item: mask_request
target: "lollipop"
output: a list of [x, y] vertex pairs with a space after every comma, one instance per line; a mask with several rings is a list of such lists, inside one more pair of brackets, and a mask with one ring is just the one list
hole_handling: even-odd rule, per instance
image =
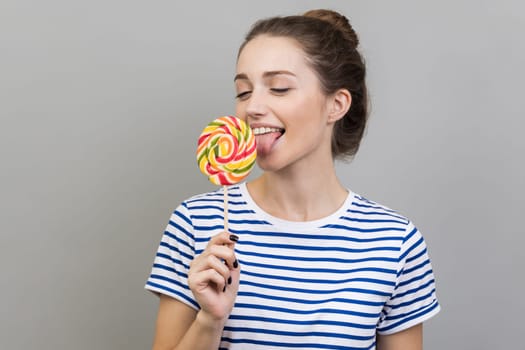
[[202, 173], [214, 184], [223, 186], [224, 190], [224, 194], [225, 230], [227, 230], [227, 185], [235, 184], [246, 178], [249, 174], [255, 163], [256, 155], [256, 150], [255, 137], [251, 129], [244, 121], [232, 116], [224, 116], [216, 119], [206, 126], [198, 139], [197, 156], [197, 162]]
[[256, 154], [255, 136], [250, 128], [244, 121], [232, 116], [225, 116], [216, 119], [206, 126], [198, 139], [197, 159], [201, 172], [206, 175], [213, 184], [220, 185], [231, 185], [239, 182], [246, 178], [255, 164]]

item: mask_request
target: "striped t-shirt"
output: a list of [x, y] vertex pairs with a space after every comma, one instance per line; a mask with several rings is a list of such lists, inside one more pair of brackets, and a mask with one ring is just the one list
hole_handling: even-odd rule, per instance
[[[389, 334], [400, 331], [422, 322], [437, 313], [440, 307], [436, 298], [434, 277], [423, 237], [409, 220], [384, 206], [368, 200], [350, 191], [344, 205], [334, 214], [318, 220], [306, 222], [292, 222], [273, 217], [257, 206], [243, 183], [229, 188], [229, 231], [239, 236], [235, 251], [241, 270], [239, 290], [234, 307], [224, 329], [219, 349], [375, 349], [376, 333]], [[223, 191], [219, 191], [198, 195], [183, 202], [173, 213], [162, 239], [145, 289], [168, 295], [198, 310], [199, 306], [187, 285], [189, 265], [193, 258], [204, 250], [210, 238], [223, 231]]]

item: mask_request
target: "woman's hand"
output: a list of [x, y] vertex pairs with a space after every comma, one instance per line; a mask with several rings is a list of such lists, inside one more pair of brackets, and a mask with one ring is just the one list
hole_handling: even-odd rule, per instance
[[240, 268], [233, 249], [238, 237], [225, 232], [223, 232], [211, 238], [205, 250], [191, 262], [188, 277], [188, 281], [189, 287], [201, 308], [201, 316], [206, 317], [210, 322], [214, 322], [218, 321], [225, 322], [232, 310], [236, 297], [239, 284]]

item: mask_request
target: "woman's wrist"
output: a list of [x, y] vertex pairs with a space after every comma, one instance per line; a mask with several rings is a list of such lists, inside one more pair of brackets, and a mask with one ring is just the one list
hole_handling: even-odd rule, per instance
[[222, 331], [225, 325], [228, 318], [229, 317], [223, 318], [217, 318], [213, 316], [207, 312], [203, 310], [201, 310], [197, 313], [196, 320], [200, 325], [206, 329], [209, 329], [213, 331]]

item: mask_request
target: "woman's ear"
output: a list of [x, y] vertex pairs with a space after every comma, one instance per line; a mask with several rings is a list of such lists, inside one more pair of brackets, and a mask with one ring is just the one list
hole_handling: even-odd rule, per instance
[[345, 116], [351, 106], [352, 98], [350, 92], [346, 89], [339, 89], [332, 95], [330, 111], [328, 117], [328, 122], [333, 123]]

